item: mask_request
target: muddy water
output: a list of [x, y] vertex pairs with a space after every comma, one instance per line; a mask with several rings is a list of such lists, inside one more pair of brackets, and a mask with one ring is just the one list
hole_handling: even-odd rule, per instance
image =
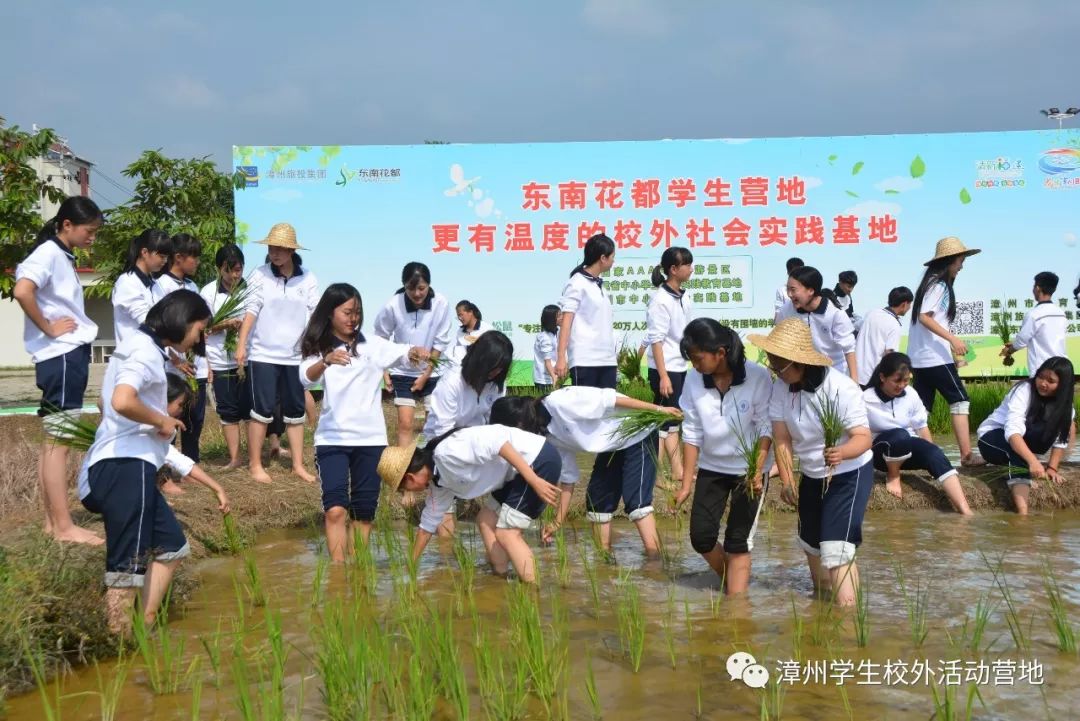
[[[569, 668], [564, 680], [569, 718], [593, 718], [585, 681], [591, 664], [602, 716], [611, 719], [675, 719], [704, 718], [758, 718], [763, 703], [774, 719], [927, 719], [934, 713], [933, 692], [918, 664], [928, 661], [935, 680], [954, 687], [961, 717], [969, 689], [976, 689], [975, 719], [1079, 718], [1080, 695], [1074, 683], [1080, 668], [1078, 658], [1058, 651], [1050, 625], [1042, 569], [1045, 561], [1053, 570], [1075, 626], [1080, 626], [1080, 513], [1041, 514], [1025, 519], [1006, 513], [987, 513], [970, 520], [943, 513], [875, 514], [868, 519], [858, 563], [868, 592], [869, 644], [857, 646], [852, 614], [839, 614], [840, 625], [830, 638], [827, 605], [813, 599], [802, 553], [793, 544], [795, 516], [779, 513], [762, 518], [755, 549], [752, 591], [745, 598], [723, 599], [715, 576], [682, 538], [685, 532], [666, 519], [661, 528], [671, 556], [665, 562], [643, 562], [636, 533], [625, 521], [616, 525], [616, 565], [597, 564], [601, 601], [595, 608], [577, 546], [593, 557], [584, 529], [569, 542], [570, 576], [566, 588], [556, 582], [556, 550], [541, 550], [544, 586], [540, 601], [547, 621], [553, 597], [564, 608]], [[268, 662], [264, 609], [245, 608], [245, 621], [238, 621], [237, 585], [245, 577], [242, 559], [207, 560], [197, 569], [202, 583], [192, 603], [168, 625], [171, 637], [185, 640], [184, 668], [197, 658], [196, 671], [179, 694], [154, 696], [141, 660], [134, 662], [120, 697], [117, 719], [242, 719], [230, 661], [234, 626], [244, 627], [250, 656]], [[310, 533], [295, 531], [267, 535], [252, 552], [270, 595], [269, 608], [280, 615], [287, 658], [283, 686], [287, 718], [326, 718], [311, 632], [320, 619], [312, 610], [313, 589], [323, 570], [322, 600], [348, 596], [344, 569], [321, 569], [319, 540]], [[507, 638], [506, 581], [487, 575], [472, 524], [461, 524], [476, 549], [475, 605], [487, 632]], [[616, 608], [624, 594], [619, 574], [635, 579], [646, 624], [646, 643], [640, 669], [635, 675], [620, 645]], [[431, 546], [419, 569], [419, 590], [436, 608], [454, 608], [456, 563], [449, 549]], [[92, 668], [65, 678], [61, 690], [65, 720], [100, 718], [99, 683]], [[776, 693], [754, 689], [728, 676], [724, 661], [735, 651], [750, 652], [768, 670], [773, 684], [787, 668], [779, 714]], [[469, 681], [470, 718], [484, 718], [473, 662], [474, 638], [470, 611], [455, 622], [459, 657]], [[1001, 591], [979, 553], [996, 560], [1003, 553], [1002, 571], [1030, 648], [1018, 649], [1009, 630]], [[906, 602], [896, 580], [899, 561], [912, 600], [927, 588], [927, 637], [919, 649], [913, 644]], [[994, 606], [979, 652], [970, 652], [963, 627], [984, 595]], [[36, 694], [10, 700], [9, 717], [20, 721], [45, 717]], [[396, 603], [386, 557], [379, 552], [377, 605]], [[203, 644], [216, 644], [223, 648], [219, 689]], [[535, 698], [528, 708], [531, 719], [548, 717]], [[440, 701], [435, 717], [453, 719], [454, 713]], [[271, 694], [267, 683], [252, 689], [257, 701]], [[386, 704], [380, 704], [375, 717], [387, 717]], [[189, 687], [199, 678], [199, 700]], [[902, 678], [896, 671], [901, 661], [908, 666]], [[115, 664], [102, 664], [106, 677]]]

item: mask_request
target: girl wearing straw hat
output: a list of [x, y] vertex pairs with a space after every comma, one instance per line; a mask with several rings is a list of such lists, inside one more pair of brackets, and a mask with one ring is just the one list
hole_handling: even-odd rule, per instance
[[488, 425], [456, 430], [431, 440], [424, 448], [417, 448], [415, 441], [407, 447], [393, 446], [384, 450], [377, 470], [384, 483], [395, 491], [429, 491], [412, 551], [413, 559], [418, 559], [456, 498], [468, 499], [485, 498], [484, 507], [477, 516], [477, 524], [489, 559], [496, 574], [505, 574], [512, 563], [521, 581], [535, 583], [536, 577], [533, 554], [522, 534], [548, 505], [556, 504], [559, 493], [557, 485], [562, 465], [559, 453], [544, 437], [502, 425]]
[[823, 277], [817, 269], [809, 266], [802, 266], [792, 271], [789, 276], [787, 286], [789, 301], [782, 306], [777, 316], [779, 321], [789, 318], [797, 318], [810, 329], [815, 347], [831, 359], [832, 367], [857, 381], [856, 343], [853, 324], [850, 319], [835, 300], [831, 291], [823, 290]]
[[301, 363], [300, 340], [309, 319], [319, 300], [318, 282], [314, 274], [302, 267], [295, 229], [289, 223], [278, 223], [272, 227], [267, 237], [257, 242], [268, 246], [268, 262], [251, 273], [249, 299], [237, 343], [236, 360], [239, 366], [247, 365], [247, 380], [251, 396], [250, 421], [247, 425], [250, 474], [253, 480], [267, 484], [272, 481], [262, 463], [261, 452], [268, 426], [274, 419], [275, 405], [280, 404], [290, 448], [293, 472], [305, 481], [314, 483], [315, 477], [303, 467], [305, 396], [298, 369]]
[[968, 249], [957, 237], [947, 237], [938, 241], [934, 258], [925, 263], [926, 269], [915, 295], [912, 307], [911, 331], [909, 336], [907, 352], [911, 359], [914, 372], [914, 387], [928, 413], [931, 411], [936, 393], [940, 393], [949, 405], [953, 428], [959, 448], [962, 466], [985, 465], [983, 461], [973, 454], [968, 417], [970, 400], [957, 369], [958, 362], [963, 363], [968, 350], [965, 342], [950, 332], [949, 325], [956, 317], [954, 282], [967, 257], [982, 252], [977, 249]]
[[[767, 336], [749, 335], [750, 342], [767, 353], [769, 365], [778, 378], [773, 384], [769, 412], [782, 487], [781, 498], [799, 508], [798, 541], [805, 552], [815, 589], [831, 589], [835, 602], [845, 607], [855, 604], [859, 578], [854, 556], [862, 540], [861, 526], [873, 479], [871, 440], [866, 408], [858, 383], [831, 367], [829, 358], [815, 350], [809, 328], [797, 319], [786, 319], [777, 324]], [[796, 488], [791, 453], [799, 456], [801, 476]]]

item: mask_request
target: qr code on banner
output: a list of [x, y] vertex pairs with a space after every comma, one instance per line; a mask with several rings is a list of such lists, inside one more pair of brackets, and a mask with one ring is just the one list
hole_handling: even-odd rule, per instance
[[955, 319], [950, 324], [950, 332], [956, 335], [981, 335], [985, 334], [984, 325], [984, 304], [982, 300], [972, 302], [957, 302]]

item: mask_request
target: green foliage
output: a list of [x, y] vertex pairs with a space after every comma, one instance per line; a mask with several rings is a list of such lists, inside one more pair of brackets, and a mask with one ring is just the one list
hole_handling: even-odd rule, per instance
[[18, 126], [5, 127], [4, 119], [0, 116], [0, 297], [10, 298], [14, 287], [14, 269], [30, 251], [37, 233], [43, 224], [38, 203], [44, 197], [56, 203], [65, 197], [60, 190], [40, 180], [31, 162], [45, 154], [56, 140], [56, 136], [52, 130], [47, 129], [32, 133], [23, 132]]

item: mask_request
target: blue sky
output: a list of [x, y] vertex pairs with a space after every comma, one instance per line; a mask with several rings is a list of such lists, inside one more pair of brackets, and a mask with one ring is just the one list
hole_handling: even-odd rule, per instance
[[[1080, 105], [1080, 89], [1068, 71], [1080, 26], [1080, 3], [1068, 0], [1022, 3], [1006, 0], [949, 3], [679, 2], [660, 0], [553, 0], [541, 3], [421, 2], [384, 3], [188, 2], [18, 2], [6, 1], [1, 114], [10, 124], [52, 126], [107, 176], [127, 186], [119, 171], [147, 147], [182, 156], [209, 155], [227, 168], [232, 144], [405, 144], [431, 139], [482, 142], [865, 134], [1046, 128], [1039, 107]], [[94, 177], [98, 199], [106, 205], [126, 199], [123, 191]]]

